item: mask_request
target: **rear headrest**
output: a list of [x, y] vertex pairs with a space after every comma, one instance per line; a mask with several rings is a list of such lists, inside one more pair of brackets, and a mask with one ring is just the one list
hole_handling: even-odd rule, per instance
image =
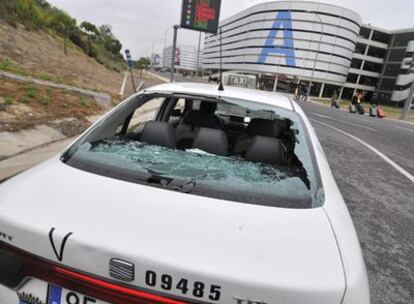
[[152, 145], [156, 145], [165, 147], [173, 149], [176, 147], [176, 137], [175, 130], [173, 126], [166, 122], [150, 121], [146, 123], [139, 141]]
[[259, 136], [272, 137], [279, 137], [282, 131], [284, 121], [278, 120], [270, 120], [258, 118], [253, 118], [255, 119], [252, 119], [248, 126], [247, 131], [250, 135], [254, 136], [259, 135]]
[[279, 139], [272, 137], [254, 136], [248, 146], [245, 157], [247, 161], [248, 160], [254, 162], [260, 162], [274, 164], [283, 165], [287, 163], [286, 154], [286, 150], [282, 143]]
[[200, 104], [200, 112], [210, 116], [214, 114], [217, 109], [217, 103], [205, 101], [202, 101]]
[[183, 123], [191, 125], [198, 125], [205, 121], [210, 117], [207, 117], [202, 113], [200, 111], [192, 110], [185, 114], [185, 115], [183, 118]]
[[225, 132], [221, 130], [206, 128], [200, 128], [200, 129], [195, 139], [193, 144], [193, 148], [199, 149], [212, 154], [223, 156], [228, 156], [228, 141], [227, 136]]
[[186, 124], [193, 126], [196, 126], [208, 128], [218, 128], [218, 126], [215, 122], [214, 119], [214, 115], [207, 114], [200, 111], [192, 110], [185, 115], [183, 119], [183, 123]]

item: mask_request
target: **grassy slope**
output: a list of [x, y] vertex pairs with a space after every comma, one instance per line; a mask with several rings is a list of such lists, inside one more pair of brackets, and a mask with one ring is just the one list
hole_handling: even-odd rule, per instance
[[[69, 43], [68, 54], [64, 55], [62, 38], [48, 31], [41, 30], [37, 31], [29, 31], [24, 27], [20, 25], [15, 28], [1, 21], [0, 22], [0, 69], [56, 82], [69, 84], [77, 86], [105, 92], [116, 95], [122, 82], [123, 74], [107, 68], [92, 58], [85, 55], [83, 51], [73, 44]], [[107, 63], [114, 65], [118, 65], [116, 61]]]

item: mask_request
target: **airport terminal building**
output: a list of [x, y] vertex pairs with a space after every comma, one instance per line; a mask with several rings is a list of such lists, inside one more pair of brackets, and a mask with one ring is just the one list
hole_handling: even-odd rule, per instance
[[[312, 79], [311, 96], [330, 97], [336, 89], [342, 99], [351, 99], [355, 91], [365, 91], [368, 101], [374, 92], [378, 92], [378, 101], [382, 103], [404, 105], [414, 80], [414, 74], [410, 74], [407, 62], [414, 56], [414, 29], [390, 31], [364, 24], [359, 14], [349, 9], [324, 3], [291, 1], [272, 1], [253, 6], [221, 22], [220, 27], [222, 34], [222, 70], [258, 75], [260, 82], [268, 89], [278, 74], [278, 90], [293, 92], [298, 81], [307, 82]], [[205, 39], [202, 63], [204, 68], [214, 73], [220, 68], [220, 36], [208, 34]]]

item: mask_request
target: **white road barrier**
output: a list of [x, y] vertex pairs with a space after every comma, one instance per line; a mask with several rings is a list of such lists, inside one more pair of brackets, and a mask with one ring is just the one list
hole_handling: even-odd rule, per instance
[[122, 96], [124, 95], [125, 88], [128, 75], [128, 71], [126, 71], [125, 74], [120, 90], [119, 95]]

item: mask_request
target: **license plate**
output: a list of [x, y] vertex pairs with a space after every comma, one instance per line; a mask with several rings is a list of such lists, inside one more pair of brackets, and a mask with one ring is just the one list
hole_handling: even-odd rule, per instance
[[47, 304], [94, 304], [92, 303], [99, 304], [106, 304], [106, 302], [101, 301], [91, 297], [81, 294], [77, 292], [71, 291], [56, 285], [49, 284]]
[[106, 302], [84, 295], [80, 293], [69, 290], [56, 285], [46, 283], [46, 282], [36, 279], [31, 279], [17, 292], [20, 300], [19, 304], [111, 304]]

